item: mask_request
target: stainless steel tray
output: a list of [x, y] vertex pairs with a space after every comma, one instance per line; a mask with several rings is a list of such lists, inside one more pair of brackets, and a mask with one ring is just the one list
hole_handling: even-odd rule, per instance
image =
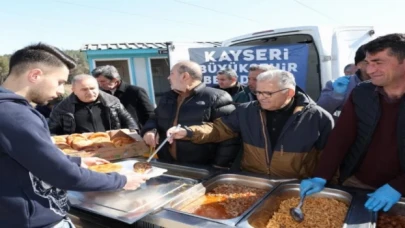
[[[79, 208], [100, 215], [115, 219], [126, 223], [131, 224], [152, 212], [160, 208], [174, 199], [182, 192], [195, 185], [197, 181], [192, 179], [164, 175], [150, 179], [138, 189], [133, 191], [124, 191], [126, 190], [107, 192], [79, 192], [69, 191], [68, 193], [69, 199], [73, 207]], [[126, 163], [133, 163], [133, 159], [128, 161], [116, 162], [124, 167], [131, 167], [133, 166]]]
[[[187, 215], [223, 224], [230, 226], [234, 226], [253, 208], [279, 183], [278, 181], [254, 177], [242, 175], [234, 174], [223, 174], [214, 177], [206, 182], [196, 185], [183, 193], [175, 200], [165, 206], [164, 209]], [[267, 193], [243, 213], [239, 216], [231, 219], [213, 219], [185, 212], [180, 210], [185, 206], [188, 205], [204, 195], [207, 192], [221, 184], [234, 184], [241, 185], [263, 189], [267, 191]]]
[[[299, 183], [285, 183], [281, 184], [269, 194], [266, 198], [239, 223], [236, 227], [244, 227], [265, 228], [273, 213], [277, 211], [279, 206], [280, 201], [293, 197], [299, 197]], [[349, 206], [349, 211], [352, 202], [353, 196], [347, 192], [335, 189], [326, 188], [321, 192], [313, 195], [313, 197], [321, 197], [332, 198], [341, 201]], [[346, 217], [347, 220], [347, 214]]]
[[[388, 212], [384, 212], [384, 214], [391, 215], [397, 215], [404, 216], [405, 218], [405, 198], [401, 198], [401, 200], [392, 207]], [[372, 218], [373, 227], [376, 227], [381, 228], [377, 226], [378, 218], [378, 214], [380, 213], [373, 213], [373, 220]], [[394, 225], [393, 227], [395, 227]], [[403, 227], [402, 225], [401, 227]]]

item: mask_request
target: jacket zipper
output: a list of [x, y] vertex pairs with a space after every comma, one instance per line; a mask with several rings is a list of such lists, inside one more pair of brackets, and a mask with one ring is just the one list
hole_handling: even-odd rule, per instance
[[[179, 114], [181, 109], [184, 103], [185, 105], [190, 99], [191, 101], [191, 98], [186, 101], [187, 97], [183, 99], [180, 104], [177, 105], [179, 105], [176, 111], [174, 120], [173, 119], [172, 126], [174, 126], [176, 125], [179, 124]], [[171, 151], [175, 154], [176, 157], [175, 160], [177, 160], [177, 144], [176, 140], [174, 141], [175, 147], [175, 151]], [[178, 124], [174, 124], [175, 120], [177, 120], [177, 123]]]
[[295, 116], [293, 120], [289, 122], [287, 126], [283, 127], [283, 129], [278, 139], [278, 142], [280, 142], [280, 148], [281, 156], [283, 155], [284, 151], [283, 141], [283, 137], [282, 137], [290, 126], [298, 119], [307, 108], [309, 106], [307, 106], [296, 115], [298, 116]]
[[262, 112], [260, 111], [259, 111], [261, 119], [262, 125], [262, 130], [265, 141], [265, 152], [267, 167], [267, 173], [269, 176], [270, 172], [270, 162], [268, 147], [268, 140], [265, 127], [265, 123]]

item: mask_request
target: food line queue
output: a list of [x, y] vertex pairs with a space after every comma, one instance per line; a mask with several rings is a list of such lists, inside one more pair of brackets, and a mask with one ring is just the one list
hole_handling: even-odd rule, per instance
[[[296, 85], [294, 77], [291, 73], [269, 67], [254, 66], [249, 69], [249, 85], [244, 89], [234, 82], [234, 76], [226, 78], [230, 82], [221, 84], [221, 89], [208, 88], [201, 82], [202, 74], [198, 64], [187, 61], [176, 63], [168, 78], [172, 89], [163, 96], [154, 112], [149, 112], [148, 120], [143, 123], [138, 116], [146, 116], [135, 108], [133, 112], [128, 112], [119, 97], [114, 96], [120, 89], [120, 81], [106, 73], [76, 76], [72, 86], [73, 93], [54, 108], [48, 121], [28, 103], [44, 104], [62, 94], [69, 72], [76, 65], [72, 59], [55, 47], [43, 44], [27, 46], [13, 54], [10, 61], [10, 73], [1, 88], [0, 99], [0, 128], [0, 180], [7, 185], [0, 188], [0, 220], [4, 221], [5, 227], [74, 227], [66, 216], [68, 208], [66, 190], [87, 191], [102, 191], [118, 189], [135, 189], [147, 178], [137, 175], [103, 174], [90, 171], [85, 167], [99, 162], [106, 163], [103, 159], [64, 156], [51, 141], [50, 133], [59, 134], [103, 131], [127, 127], [133, 131], [139, 131], [148, 145], [154, 147], [169, 135], [175, 138], [158, 153], [159, 160], [166, 162], [212, 165], [222, 169], [235, 168], [276, 177], [301, 179], [301, 196], [320, 192], [328, 181], [343, 185], [373, 190], [365, 204], [366, 208], [374, 211], [389, 210], [405, 192], [405, 158], [403, 140], [403, 95], [405, 91], [405, 36], [401, 34], [390, 34], [376, 39], [362, 46], [356, 61], [360, 74], [336, 80], [324, 94], [345, 100], [339, 117], [336, 122], [331, 114], [315, 102]], [[238, 85], [237, 93], [231, 95], [245, 96], [246, 103], [235, 103], [232, 96], [223, 90]], [[349, 87], [350, 77], [360, 77], [363, 82]], [[172, 128], [178, 124], [183, 125], [180, 129]], [[99, 91], [99, 85], [107, 92]]]

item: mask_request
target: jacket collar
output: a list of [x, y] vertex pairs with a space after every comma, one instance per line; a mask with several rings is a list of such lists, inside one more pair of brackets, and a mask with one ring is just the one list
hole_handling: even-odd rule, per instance
[[[194, 88], [191, 92], [190, 90], [189, 96], [193, 96], [198, 94], [202, 92], [206, 87], [206, 84], [202, 82], [203, 83], [201, 83], [195, 87]], [[172, 90], [171, 91], [171, 95], [178, 98], [179, 94]]]
[[127, 83], [121, 80], [119, 86], [117, 87], [117, 91], [125, 92], [130, 85]]

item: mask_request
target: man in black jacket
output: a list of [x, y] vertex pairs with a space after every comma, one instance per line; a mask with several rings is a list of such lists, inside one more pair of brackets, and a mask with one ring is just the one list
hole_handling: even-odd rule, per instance
[[236, 103], [240, 103], [240, 101], [234, 98], [240, 97], [242, 96], [236, 96], [240, 93], [244, 91], [244, 86], [239, 83], [238, 80], [238, 76], [236, 72], [232, 69], [228, 68], [224, 69], [217, 72], [217, 77], [218, 85], [213, 88], [221, 89], [229, 93], [232, 97], [234, 102]]
[[117, 98], [99, 90], [97, 82], [93, 76], [84, 74], [73, 77], [72, 88], [73, 93], [56, 106], [52, 111], [50, 116], [49, 125], [51, 133], [59, 135], [66, 134], [92, 132], [103, 132], [109, 130], [114, 130], [124, 128], [128, 128], [133, 131], [139, 129], [136, 123]]
[[[146, 143], [151, 146], [154, 146], [162, 140], [158, 136], [165, 136], [168, 129], [180, 123], [182, 126], [200, 124], [204, 122], [212, 122], [219, 117], [230, 114], [235, 109], [230, 95], [224, 91], [207, 87], [202, 81], [202, 74], [200, 66], [196, 63], [188, 61], [184, 61], [176, 64], [172, 69], [169, 79], [172, 90], [166, 93], [161, 99], [155, 111], [155, 115], [145, 125], [142, 130], [142, 134]], [[241, 143], [237, 140], [226, 141], [221, 144], [208, 143], [200, 145], [185, 141], [179, 140], [169, 146], [166, 144], [158, 154], [159, 159], [166, 162], [173, 162], [199, 164], [211, 164], [221, 167], [228, 167], [233, 161], [238, 152]], [[157, 134], [154, 133], [157, 129]]]
[[128, 84], [121, 79], [119, 73], [115, 67], [110, 65], [100, 66], [96, 68], [92, 71], [92, 75], [96, 78], [102, 90], [111, 94], [118, 98], [137, 123], [140, 128], [143, 126], [153, 113], [154, 107], [151, 103], [147, 94], [146, 90], [140, 87]]

